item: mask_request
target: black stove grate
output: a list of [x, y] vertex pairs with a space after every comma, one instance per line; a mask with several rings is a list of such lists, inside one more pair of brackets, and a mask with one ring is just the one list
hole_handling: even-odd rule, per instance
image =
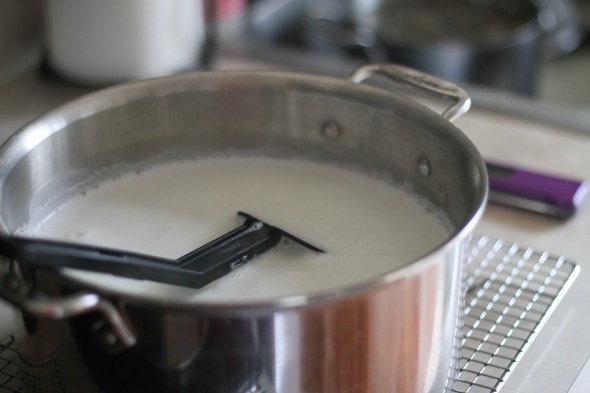
[[[578, 265], [566, 258], [484, 236], [473, 236], [468, 247], [466, 314], [464, 332], [459, 364], [460, 368], [457, 379], [450, 382], [446, 393], [497, 393], [524, 353], [570, 286], [579, 271]], [[10, 337], [0, 342], [0, 393], [22, 392], [23, 388], [14, 338]]]

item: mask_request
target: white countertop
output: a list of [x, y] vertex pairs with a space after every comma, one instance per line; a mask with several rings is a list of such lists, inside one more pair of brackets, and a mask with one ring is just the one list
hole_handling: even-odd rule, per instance
[[[555, 254], [563, 254], [578, 262], [582, 266], [581, 274], [539, 336], [519, 363], [503, 388], [501, 392], [538, 393], [565, 393], [576, 377], [590, 353], [590, 336], [588, 330], [590, 319], [590, 199], [569, 221], [560, 221], [539, 215], [490, 205], [477, 229], [479, 233], [529, 246]], [[493, 160], [582, 179], [590, 179], [590, 133], [579, 132], [542, 122], [517, 118], [481, 109], [476, 106], [472, 111], [457, 121], [457, 125], [471, 138], [486, 158]], [[44, 79], [36, 72], [30, 70], [0, 84], [0, 140], [4, 140], [27, 121], [61, 103], [83, 94], [88, 90], [65, 85], [58, 81]], [[5, 307], [0, 307], [0, 321], [4, 322], [9, 317]], [[0, 323], [0, 335], [7, 335], [10, 327], [5, 323]]]
[[[477, 229], [479, 233], [507, 240], [559, 255], [564, 255], [579, 263], [582, 269], [580, 275], [534, 343], [527, 351], [504, 386], [501, 392], [538, 393], [565, 393], [576, 377], [590, 354], [590, 340], [588, 329], [590, 318], [590, 197], [581, 207], [575, 216], [567, 221], [559, 221], [536, 214], [490, 205]], [[574, 131], [529, 120], [525, 120], [476, 109], [458, 121], [457, 125], [467, 133], [485, 157], [498, 161], [580, 179], [590, 180], [590, 134]], [[585, 372], [586, 384], [590, 383], [590, 374]]]

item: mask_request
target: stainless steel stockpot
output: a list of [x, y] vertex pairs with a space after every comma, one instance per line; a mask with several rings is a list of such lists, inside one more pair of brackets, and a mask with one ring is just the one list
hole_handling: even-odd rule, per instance
[[[142, 81], [103, 90], [59, 107], [22, 128], [0, 149], [0, 230], [11, 233], [34, 219], [36, 212], [49, 210], [62, 202], [71, 186], [115, 166], [133, 166], [161, 154], [207, 154], [211, 152], [242, 151], [301, 156], [378, 171], [394, 181], [406, 184], [449, 216], [455, 230], [438, 249], [424, 251], [424, 256], [377, 278], [311, 296], [301, 295], [260, 302], [212, 304], [154, 293], [132, 293], [45, 271], [26, 269], [16, 261], [5, 261], [0, 296], [17, 307], [16, 320], [17, 345], [26, 386], [37, 392], [245, 392], [288, 393], [317, 392], [346, 393], [441, 392], [456, 366], [454, 355], [462, 322], [462, 254], [465, 241], [482, 213], [487, 193], [487, 177], [482, 158], [469, 140], [450, 121], [468, 109], [469, 99], [462, 89], [419, 72], [393, 65], [372, 65], [361, 68], [348, 80], [283, 72], [206, 72]], [[442, 116], [418, 103], [380, 87], [360, 83], [377, 75], [452, 102]]]

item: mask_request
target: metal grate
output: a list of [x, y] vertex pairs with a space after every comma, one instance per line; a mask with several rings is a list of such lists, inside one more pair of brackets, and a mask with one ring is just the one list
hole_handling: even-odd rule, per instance
[[[458, 376], [446, 393], [497, 393], [519, 360], [574, 279], [579, 269], [575, 263], [567, 259], [484, 236], [473, 236], [468, 248], [466, 313]], [[10, 393], [21, 392], [23, 387], [13, 338], [9, 338], [0, 343], [0, 393]]]
[[518, 361], [522, 356], [571, 284], [579, 271], [578, 265], [562, 256], [555, 256], [511, 243], [483, 237], [472, 237], [468, 248], [467, 289], [464, 332], [460, 355], [459, 374], [449, 391], [459, 393], [493, 393], [499, 391]]
[[0, 393], [10, 393], [21, 392], [23, 387], [20, 377], [20, 373], [17, 354], [14, 345], [14, 339], [10, 337], [3, 340], [0, 344]]

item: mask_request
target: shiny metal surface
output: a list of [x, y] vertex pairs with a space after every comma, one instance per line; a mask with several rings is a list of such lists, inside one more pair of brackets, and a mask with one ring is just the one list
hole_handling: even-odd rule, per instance
[[451, 105], [443, 111], [442, 117], [452, 122], [467, 112], [471, 106], [471, 100], [467, 92], [459, 86], [441, 79], [407, 67], [384, 64], [373, 64], [360, 67], [354, 72], [350, 79], [356, 83], [360, 83], [374, 75], [382, 75], [391, 80], [396, 81], [410, 87], [438, 98], [452, 101]]
[[487, 191], [485, 167], [478, 152], [459, 130], [440, 116], [411, 101], [390, 92], [337, 79], [287, 73], [253, 72], [192, 74], [135, 83], [106, 90], [69, 103], [31, 123], [13, 137], [0, 149], [0, 216], [3, 231], [12, 231], [51, 210], [67, 197], [72, 185], [86, 181], [87, 185], [99, 180], [117, 163], [129, 170], [148, 160], [177, 158], [223, 151], [240, 151], [270, 155], [306, 157], [375, 171], [396, 182], [409, 182], [417, 192], [447, 212], [458, 229], [442, 247], [386, 275], [337, 292], [284, 298], [261, 303], [213, 305], [153, 294], [126, 296], [121, 292], [38, 272], [24, 272], [45, 297], [91, 291], [117, 308], [136, 336], [138, 344], [126, 349], [113, 343], [110, 327], [101, 314], [91, 313], [65, 321], [43, 319], [22, 313], [16, 340], [26, 368], [38, 376], [37, 392], [79, 392], [79, 386], [48, 383], [50, 375], [67, 372], [55, 366], [63, 359], [81, 365], [71, 377], [91, 378], [97, 385], [84, 391], [167, 392], [439, 392], [453, 370], [461, 320], [461, 266], [463, 242], [481, 215]]
[[467, 292], [465, 314], [465, 325], [463, 331], [458, 375], [445, 392], [450, 393], [494, 393], [499, 391], [507, 380], [526, 352], [580, 273], [580, 266], [569, 258], [529, 247], [483, 236], [474, 236], [470, 239], [467, 256]]
[[[468, 256], [466, 271], [467, 283], [466, 316], [459, 365], [459, 374], [455, 380], [449, 380], [447, 393], [488, 393], [503, 392], [502, 387], [536, 338], [577, 277], [581, 267], [567, 258], [516, 244], [475, 234], [470, 239], [466, 252]], [[15, 393], [23, 391], [23, 382], [13, 337], [6, 335], [4, 340], [0, 341], [0, 393]], [[588, 380], [587, 375], [590, 370], [590, 363], [587, 362], [568, 392], [573, 393], [587, 392]]]

